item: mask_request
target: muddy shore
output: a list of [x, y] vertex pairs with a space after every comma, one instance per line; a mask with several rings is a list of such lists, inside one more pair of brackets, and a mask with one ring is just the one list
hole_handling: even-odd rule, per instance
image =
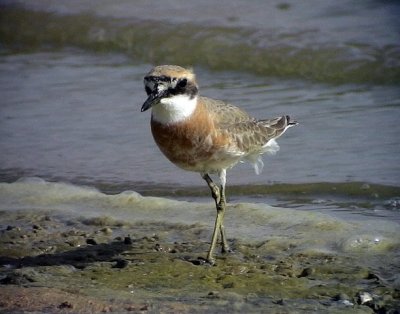
[[0, 251], [0, 311], [8, 313], [35, 312], [86, 313], [90, 312], [169, 313], [227, 312], [308, 313], [312, 312], [341, 313], [399, 313], [400, 303], [400, 291], [394, 287], [356, 258], [340, 256], [329, 253], [299, 251], [294, 247], [283, 247], [279, 242], [269, 241], [246, 243], [236, 239], [229, 240], [234, 252], [229, 255], [217, 255], [217, 266], [202, 265], [201, 261], [210, 244], [197, 240], [200, 234], [211, 232], [196, 224], [190, 225], [163, 223], [139, 223], [120, 221], [105, 216], [89, 218], [31, 209], [25, 211], [1, 211]]

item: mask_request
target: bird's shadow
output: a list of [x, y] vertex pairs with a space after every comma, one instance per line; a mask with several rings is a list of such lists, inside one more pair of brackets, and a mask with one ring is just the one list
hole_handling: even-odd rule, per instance
[[115, 241], [108, 243], [104, 243], [75, 248], [75, 249], [57, 253], [51, 253], [34, 256], [27, 256], [19, 258], [0, 256], [0, 264], [8, 268], [19, 268], [41, 266], [54, 266], [69, 265], [79, 269], [83, 269], [90, 264], [97, 262], [116, 262], [116, 266], [120, 260], [118, 255], [132, 248], [132, 245], [126, 244], [122, 241]]

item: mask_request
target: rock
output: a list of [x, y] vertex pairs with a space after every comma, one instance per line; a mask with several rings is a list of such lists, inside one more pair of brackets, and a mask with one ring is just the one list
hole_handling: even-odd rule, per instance
[[340, 293], [334, 297], [333, 300], [338, 301], [348, 300], [350, 299], [348, 295], [344, 293]]
[[154, 247], [154, 250], [158, 252], [165, 252], [165, 249], [158, 243], [156, 243]]
[[20, 270], [16, 270], [12, 273], [8, 274], [6, 277], [0, 280], [0, 284], [9, 285], [9, 284], [16, 285], [21, 285], [28, 284], [34, 282], [36, 282], [38, 277], [40, 277], [41, 276], [37, 274], [37, 272], [32, 269], [24, 269]]
[[339, 302], [341, 302], [341, 303], [347, 306], [354, 306], [354, 303], [350, 302], [352, 301], [347, 300], [343, 300]]
[[280, 305], [285, 305], [285, 303], [283, 299], [278, 299], [280, 300], [273, 301], [273, 303]]
[[129, 236], [128, 236], [124, 238], [124, 244], [129, 245], [133, 244], [133, 241], [131, 237]]
[[35, 230], [42, 230], [43, 228], [39, 225], [35, 224], [31, 227]]
[[300, 274], [299, 276], [298, 274], [298, 278], [307, 277], [314, 274], [315, 273], [315, 269], [310, 267], [306, 267], [308, 268], [304, 268]]
[[235, 287], [235, 283], [233, 282], [230, 282], [223, 284], [223, 288], [226, 289], [233, 288]]
[[339, 293], [339, 294], [333, 297], [333, 300], [343, 304], [347, 306], [352, 306], [355, 304], [350, 301], [350, 297], [347, 294], [343, 293]]
[[106, 234], [109, 235], [113, 233], [112, 229], [108, 227], [105, 227], [101, 229], [101, 233], [102, 232]]
[[219, 292], [217, 291], [210, 291], [207, 296], [207, 298], [212, 299], [219, 299], [220, 297]]
[[358, 303], [362, 305], [369, 303], [374, 300], [371, 294], [367, 292], [360, 292], [357, 296], [358, 299]]
[[370, 189], [370, 185], [366, 183], [362, 185], [361, 188], [362, 190], [366, 190]]
[[58, 307], [60, 309], [71, 309], [73, 308], [73, 304], [67, 301], [65, 301], [61, 303]]
[[87, 244], [92, 245], [97, 245], [98, 243], [95, 239], [91, 238], [88, 238], [86, 241]]
[[67, 244], [72, 247], [80, 247], [82, 243], [82, 240], [78, 238], [72, 238], [64, 242]]
[[122, 268], [120, 269], [127, 267], [129, 265], [129, 261], [128, 261], [124, 259], [118, 259], [117, 261], [116, 259], [116, 264], [111, 267], [114, 268]]

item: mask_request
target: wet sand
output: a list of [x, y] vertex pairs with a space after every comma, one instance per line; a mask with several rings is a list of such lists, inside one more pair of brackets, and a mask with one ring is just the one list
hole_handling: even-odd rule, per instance
[[36, 312], [85, 313], [91, 312], [168, 313], [193, 313], [202, 312], [213, 313], [230, 312], [307, 313], [313, 312], [338, 313], [396, 313], [400, 306], [400, 292], [356, 258], [341, 256], [330, 253], [300, 251], [294, 246], [287, 246], [276, 240], [249, 243], [234, 239], [229, 239], [234, 253], [217, 256], [217, 266], [203, 266], [201, 256], [205, 256], [209, 243], [196, 240], [211, 231], [196, 224], [191, 225], [162, 223], [135, 223], [115, 220], [107, 217], [86, 218], [33, 209], [24, 211], [1, 211], [0, 215], [3, 227], [0, 233], [0, 311], [9, 313]]

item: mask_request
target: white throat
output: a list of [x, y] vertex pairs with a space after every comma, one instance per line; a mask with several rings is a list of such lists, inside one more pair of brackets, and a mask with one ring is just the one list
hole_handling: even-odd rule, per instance
[[189, 95], [177, 95], [172, 97], [161, 99], [160, 103], [156, 105], [152, 108], [152, 117], [154, 120], [163, 124], [168, 124], [180, 122], [185, 120], [191, 116], [196, 109], [197, 101], [197, 96], [191, 99]]

